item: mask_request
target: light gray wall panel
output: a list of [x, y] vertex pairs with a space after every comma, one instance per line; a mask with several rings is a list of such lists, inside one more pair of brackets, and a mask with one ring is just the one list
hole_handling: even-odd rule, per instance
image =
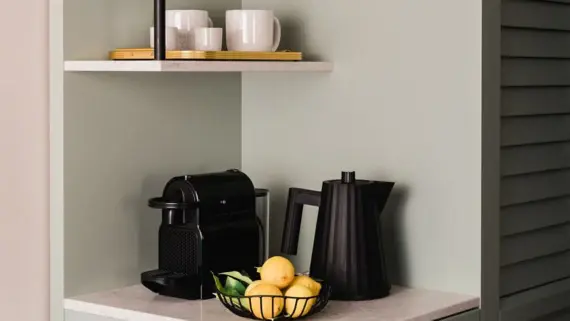
[[502, 116], [519, 116], [530, 115], [553, 114], [570, 113], [570, 88], [558, 87], [526, 87], [522, 88], [511, 87], [502, 89]]
[[501, 135], [501, 142], [503, 146], [508, 146], [530, 144], [554, 142], [565, 141], [570, 140], [570, 115], [563, 115], [555, 116], [527, 117], [512, 117], [504, 118], [502, 122]]
[[570, 142], [556, 143], [533, 145], [520, 146], [504, 148], [501, 153], [501, 169], [502, 175], [509, 175], [522, 174], [550, 170], [570, 168]]
[[501, 203], [503, 206], [517, 204], [570, 195], [570, 170], [561, 171], [543, 172], [534, 174], [505, 177], [502, 182], [501, 191]]
[[570, 58], [570, 33], [555, 31], [529, 29], [511, 28], [503, 28], [502, 33], [502, 55], [512, 57], [532, 57], [565, 58]]
[[570, 6], [563, 5], [549, 2], [512, 0], [503, 2], [502, 17], [502, 22], [503, 26], [525, 27], [530, 28], [566, 30], [570, 30], [570, 19], [567, 18], [570, 16]]
[[[570, 60], [554, 59], [518, 58], [504, 58], [502, 65], [502, 86], [566, 86], [570, 85]], [[568, 20], [570, 24], [570, 19]]]
[[564, 252], [553, 255], [519, 263], [503, 267], [501, 270], [501, 295], [505, 296], [517, 292], [530, 289], [534, 287], [565, 278], [570, 276], [570, 252]]
[[566, 224], [515, 235], [504, 238], [501, 244], [501, 265], [507, 265], [548, 255], [570, 249], [570, 225]]
[[[243, 73], [242, 84], [243, 168], [258, 185], [270, 187], [272, 195], [272, 228], [281, 231], [288, 186], [320, 189], [323, 180], [337, 177], [342, 169], [353, 168], [360, 178], [397, 180], [397, 186], [384, 215], [392, 278], [396, 282], [412, 286], [480, 295], [481, 259], [481, 73], [481, 1], [442, 0], [438, 1], [368, 1], [364, 2], [309, 0], [243, 0], [243, 8], [272, 9], [284, 24], [283, 49], [302, 49], [308, 56], [333, 61], [336, 67], [332, 74], [299, 74]], [[299, 253], [292, 259], [300, 270], [309, 268], [316, 216], [310, 208], [303, 217]], [[377, 41], [353, 36], [369, 29], [374, 31]], [[279, 253], [280, 232], [272, 235], [272, 253]]]
[[505, 236], [547, 227], [570, 222], [570, 197], [562, 197], [553, 199], [505, 207], [501, 211], [501, 234]]
[[549, 315], [557, 311], [560, 311], [570, 306], [570, 300], [568, 299], [570, 295], [570, 279], [563, 280], [532, 289], [521, 293], [510, 296], [501, 300], [501, 321], [535, 321], [538, 317]]
[[[237, 73], [226, 74], [160, 73], [86, 73], [66, 72], [64, 76], [64, 137], [62, 142], [64, 151], [64, 271], [65, 296], [71, 296], [140, 283], [140, 272], [157, 268], [159, 212], [147, 207], [148, 198], [161, 194], [165, 183], [173, 176], [237, 168], [241, 167], [241, 75]], [[74, 1], [64, 1], [65, 59], [106, 59], [107, 51], [120, 46], [148, 46], [153, 7], [152, 3], [135, 0]], [[224, 16], [225, 8], [240, 7], [240, 0], [168, 0], [169, 6], [184, 8], [194, 7], [209, 10], [214, 17]]]

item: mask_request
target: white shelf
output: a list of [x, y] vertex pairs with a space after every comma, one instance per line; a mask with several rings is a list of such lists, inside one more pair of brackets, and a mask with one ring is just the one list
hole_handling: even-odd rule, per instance
[[[158, 296], [141, 286], [137, 285], [120, 289], [81, 296], [64, 300], [64, 309], [113, 319], [129, 321], [235, 321], [244, 320], [233, 315], [214, 299], [203, 301], [190, 301]], [[435, 320], [475, 308], [479, 306], [479, 299], [472, 296], [434, 291], [394, 287], [390, 296], [383, 299], [357, 302], [351, 302], [331, 301], [323, 311], [311, 317], [311, 320], [360, 321], [428, 321]]]
[[82, 61], [66, 61], [64, 67], [66, 71], [87, 72], [331, 72], [333, 69], [333, 64], [329, 62], [314, 62], [304, 61], [300, 62], [248, 61], [119, 61], [103, 60], [97, 61], [86, 60]]

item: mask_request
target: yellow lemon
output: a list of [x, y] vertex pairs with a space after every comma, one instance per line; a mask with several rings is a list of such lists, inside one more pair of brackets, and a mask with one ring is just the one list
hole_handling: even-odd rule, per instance
[[253, 282], [246, 288], [244, 295], [246, 296], [250, 295], [249, 294], [257, 285], [265, 283], [261, 280], [258, 280]]
[[[284, 300], [281, 292], [276, 286], [265, 283], [260, 283], [251, 289], [248, 296], [250, 297], [249, 301], [251, 302], [250, 306], [251, 310], [256, 317], [260, 319], [269, 320], [273, 319], [279, 315], [282, 311], [284, 306]], [[255, 297], [260, 296], [269, 296], [267, 297]], [[271, 297], [276, 296], [278, 297]]]
[[285, 297], [293, 297], [286, 299], [285, 306], [286, 313], [293, 318], [297, 318], [305, 315], [309, 312], [316, 301], [316, 298], [308, 299], [307, 298], [314, 296], [313, 292], [308, 288], [304, 286], [300, 285], [292, 285], [285, 293]]
[[293, 281], [295, 274], [295, 269], [292, 263], [287, 259], [283, 257], [279, 256], [275, 256], [268, 259], [259, 270], [260, 275], [262, 281], [274, 285], [280, 289], [284, 289]]
[[297, 285], [301, 285], [306, 287], [311, 290], [314, 296], [318, 295], [320, 292], [321, 288], [321, 284], [308, 276], [304, 275], [300, 275], [295, 277], [290, 286]]

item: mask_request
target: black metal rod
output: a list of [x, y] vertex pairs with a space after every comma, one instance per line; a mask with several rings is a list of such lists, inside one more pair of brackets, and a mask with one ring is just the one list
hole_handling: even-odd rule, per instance
[[155, 32], [154, 37], [155, 42], [154, 53], [154, 60], [166, 60], [166, 13], [165, 0], [154, 0], [154, 28]]

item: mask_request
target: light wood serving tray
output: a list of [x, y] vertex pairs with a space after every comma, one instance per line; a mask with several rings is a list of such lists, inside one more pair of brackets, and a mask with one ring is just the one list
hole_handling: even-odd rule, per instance
[[[302, 53], [300, 52], [283, 51], [273, 52], [250, 52], [228, 51], [167, 51], [166, 54], [167, 59], [186, 60], [236, 60], [267, 61], [298, 61], [302, 60]], [[154, 50], [150, 48], [128, 48], [126, 49], [117, 49], [110, 52], [108, 57], [112, 60], [150, 60], [154, 59]]]

